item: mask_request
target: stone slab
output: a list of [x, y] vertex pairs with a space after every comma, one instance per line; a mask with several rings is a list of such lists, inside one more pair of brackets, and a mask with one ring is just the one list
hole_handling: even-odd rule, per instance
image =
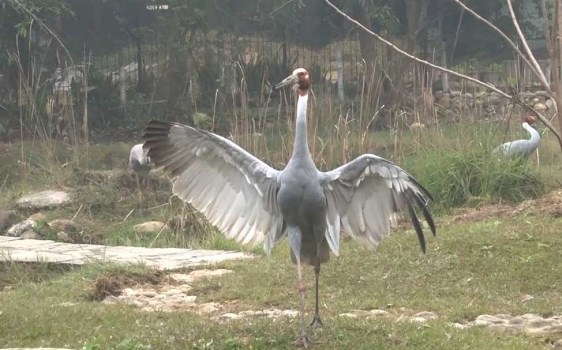
[[143, 264], [161, 270], [168, 270], [217, 263], [227, 260], [246, 259], [252, 258], [252, 255], [239, 252], [212, 250], [199, 250], [175, 248], [156, 248], [96, 245], [90, 244], [76, 244], [56, 242], [49, 240], [28, 240], [17, 237], [0, 236], [0, 261], [39, 262], [44, 262], [79, 265], [98, 262], [110, 262], [120, 264]]

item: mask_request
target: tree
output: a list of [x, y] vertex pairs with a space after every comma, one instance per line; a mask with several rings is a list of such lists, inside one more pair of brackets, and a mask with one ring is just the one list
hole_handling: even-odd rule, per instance
[[[553, 71], [554, 79], [554, 89], [552, 89], [529, 47], [520, 27], [512, 5], [511, 0], [506, 0], [512, 21], [525, 51], [520, 51], [516, 44], [504, 33], [501, 30], [469, 8], [459, 0], [454, 0], [456, 3], [473, 16], [491, 28], [505, 40], [538, 78], [547, 92], [556, 104], [556, 109], [559, 125], [558, 129], [552, 126], [550, 122], [540, 113], [531, 106], [527, 105], [515, 96], [510, 95], [490, 84], [431, 63], [423, 60], [402, 50], [389, 41], [383, 38], [348, 15], [336, 6], [329, 0], [325, 0], [326, 3], [347, 19], [360, 27], [374, 37], [399, 53], [417, 62], [441, 71], [475, 83], [495, 92], [504, 97], [508, 98], [517, 103], [534, 112], [539, 118], [556, 136], [562, 149], [562, 117], [559, 111], [562, 98], [562, 81], [557, 66], [562, 60], [562, 46], [558, 39], [562, 33], [559, 22], [562, 23], [562, 0], [554, 0], [554, 6], [552, 24], [549, 26], [545, 23], [545, 34], [549, 43], [549, 50], [554, 58], [554, 65], [558, 71]], [[541, 0], [541, 6], [544, 17], [548, 19], [548, 12], [546, 4], [546, 0]]]

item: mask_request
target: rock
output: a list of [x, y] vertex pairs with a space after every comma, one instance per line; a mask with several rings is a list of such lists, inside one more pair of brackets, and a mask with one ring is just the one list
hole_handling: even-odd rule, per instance
[[242, 316], [238, 314], [234, 313], [226, 313], [214, 318], [217, 320], [231, 320], [238, 319], [242, 318]]
[[190, 276], [192, 280], [194, 280], [211, 277], [216, 277], [224, 275], [233, 272], [232, 270], [222, 269], [208, 270], [210, 269], [204, 269], [202, 270], [195, 270], [189, 273], [189, 277]]
[[138, 224], [133, 227], [133, 231], [135, 234], [150, 233], [159, 232], [162, 230], [169, 230], [168, 226], [164, 223], [159, 221], [148, 221], [150, 222], [146, 222], [139, 224]]
[[442, 97], [437, 100], [436, 103], [437, 104], [447, 109], [450, 108], [451, 103], [451, 99], [449, 94], [448, 93], [444, 93]]
[[36, 227], [36, 222], [32, 220], [27, 219], [14, 225], [7, 231], [7, 235], [10, 236], [16, 237], [20, 237], [25, 231], [30, 230]]
[[27, 195], [22, 197], [16, 202], [20, 207], [25, 208], [30, 208], [39, 209], [51, 207], [61, 206], [67, 204], [71, 201], [68, 193], [64, 191], [58, 191], [48, 190], [46, 191], [38, 192]]
[[31, 229], [29, 229], [22, 233], [22, 234], [20, 237], [23, 239], [41, 239], [41, 236], [33, 230]]
[[534, 109], [538, 111], [539, 112], [543, 112], [547, 110], [547, 106], [545, 104], [541, 103], [538, 103], [534, 104]]
[[197, 308], [199, 313], [203, 314], [207, 314], [216, 312], [216, 311], [220, 310], [220, 304], [215, 302], [210, 302], [199, 305]]
[[537, 329], [546, 327], [552, 325], [552, 321], [547, 319], [543, 319], [542, 317], [533, 320], [529, 322], [528, 323], [526, 326], [527, 329]]
[[52, 229], [56, 231], [62, 231], [69, 234], [73, 233], [77, 233], [81, 231], [81, 229], [80, 225], [75, 222], [71, 220], [63, 219], [55, 219], [48, 223], [48, 226]]
[[295, 310], [282, 310], [281, 315], [283, 316], [290, 317], [294, 317], [298, 316], [299, 312]]
[[504, 319], [500, 318], [496, 316], [489, 315], [483, 314], [485, 315], [480, 315], [476, 318], [475, 322], [481, 323], [484, 324], [502, 324], [508, 322]]
[[32, 220], [36, 222], [40, 221], [45, 220], [46, 215], [40, 212], [36, 212], [38, 213], [33, 214], [27, 218], [30, 220]]
[[15, 218], [15, 211], [10, 210], [8, 211], [4, 210], [0, 210], [0, 234], [2, 234], [7, 227], [9, 227], [14, 224]]
[[370, 310], [369, 313], [374, 316], [388, 316], [390, 313], [387, 311], [379, 309], [372, 309], [374, 310]]
[[63, 231], [59, 231], [57, 234], [57, 240], [66, 243], [75, 243], [75, 242], [70, 235]]
[[459, 329], [466, 329], [468, 326], [458, 323], [450, 323], [449, 325], [454, 328]]
[[417, 322], [422, 323], [426, 322], [430, 320], [437, 319], [437, 315], [435, 313], [427, 311], [423, 311], [416, 314], [412, 317], [409, 319], [413, 322]]

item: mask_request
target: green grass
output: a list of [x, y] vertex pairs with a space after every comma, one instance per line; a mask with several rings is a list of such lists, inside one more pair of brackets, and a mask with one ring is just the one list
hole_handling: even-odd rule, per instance
[[[504, 141], [502, 133], [488, 123], [460, 123], [427, 130], [418, 135], [404, 129], [364, 134], [353, 120], [349, 127], [328, 118], [317, 127], [314, 139], [315, 160], [321, 169], [332, 168], [367, 151], [393, 160], [411, 173], [434, 194], [433, 208], [438, 215], [438, 238], [428, 238], [427, 255], [421, 255], [414, 232], [398, 230], [372, 253], [353, 241], [344, 241], [340, 258], [334, 257], [322, 270], [321, 282], [322, 314], [326, 327], [311, 334], [317, 349], [549, 349], [552, 337], [529, 336], [482, 329], [457, 330], [448, 325], [452, 322], [467, 322], [482, 314], [506, 313], [515, 315], [531, 312], [547, 316], [562, 313], [562, 275], [557, 262], [562, 252], [561, 219], [536, 212], [484, 221], [455, 224], [444, 215], [458, 205], [471, 206], [492, 202], [519, 201], [561, 186], [562, 156], [550, 134], [543, 138], [539, 162], [534, 156], [526, 162], [499, 162], [488, 155], [494, 146]], [[55, 218], [73, 219], [84, 228], [82, 241], [114, 245], [205, 248], [251, 251], [258, 256], [253, 261], [223, 263], [220, 267], [233, 269], [236, 273], [198, 282], [193, 287], [199, 301], [228, 303], [228, 312], [269, 308], [298, 309], [298, 296], [295, 290], [295, 269], [288, 256], [288, 244], [283, 242], [266, 258], [259, 248], [240, 247], [214, 231], [199, 214], [189, 212], [177, 198], [170, 198], [170, 184], [165, 176], [156, 175], [153, 190], [145, 193], [142, 205], [138, 199], [135, 180], [125, 172], [128, 146], [122, 143], [83, 146], [74, 151], [56, 142], [52, 144], [24, 143], [25, 169], [19, 163], [21, 148], [17, 144], [0, 153], [0, 208], [10, 209], [21, 194], [48, 188], [72, 188], [77, 200], [69, 206], [44, 211], [46, 218], [40, 224], [40, 232], [50, 239], [57, 236], [44, 224]], [[122, 305], [108, 305], [93, 301], [87, 297], [95, 280], [108, 274], [125, 275], [151, 273], [142, 267], [121, 268], [103, 265], [69, 268], [40, 264], [5, 263], [0, 266], [0, 346], [38, 346], [125, 350], [158, 349], [293, 349], [291, 342], [299, 332], [297, 319], [248, 319], [219, 324], [204, 316], [187, 312], [147, 313]], [[287, 137], [286, 121], [265, 129], [262, 136], [240, 134], [237, 139], [244, 147], [277, 168], [281, 168], [290, 155], [291, 138]], [[178, 230], [171, 232], [135, 234], [132, 226], [147, 220], [166, 221], [179, 214], [188, 214]], [[423, 325], [395, 321], [402, 314], [401, 307], [409, 312], [434, 311], [440, 318]], [[342, 312], [382, 308], [393, 314], [391, 318], [371, 320], [341, 318]], [[18, 217], [22, 219], [34, 212], [19, 209]], [[515, 125], [510, 130], [510, 139], [520, 136]], [[313, 293], [308, 291], [307, 308], [311, 311]], [[312, 286], [312, 271], [306, 270], [307, 285]], [[521, 296], [532, 295], [532, 300], [521, 302]], [[339, 135], [331, 123], [339, 123]]]
[[[496, 220], [470, 223], [450, 224], [440, 219], [438, 238], [429, 238], [427, 255], [421, 255], [413, 232], [399, 230], [387, 239], [373, 252], [348, 239], [344, 242], [340, 258], [334, 257], [323, 269], [321, 279], [321, 311], [326, 327], [311, 334], [317, 349], [548, 349], [550, 338], [476, 328], [461, 330], [453, 329], [448, 323], [472, 321], [479, 314], [505, 313], [514, 315], [532, 312], [547, 316], [562, 313], [562, 275], [557, 263], [562, 252], [562, 237], [559, 233], [562, 220], [533, 213], [516, 218], [500, 218]], [[14, 274], [21, 276], [21, 270], [3, 269], [3, 281], [8, 279], [11, 289], [0, 293], [0, 344], [7, 346], [40, 346], [100, 349], [293, 349], [291, 344], [298, 332], [298, 319], [249, 319], [220, 324], [206, 316], [185, 312], [143, 312], [124, 305], [109, 305], [91, 301], [86, 297], [97, 277], [108, 273], [121, 275], [150, 273], [141, 267], [124, 268], [101, 265], [95, 265], [49, 274], [43, 278], [9, 278]], [[255, 310], [269, 308], [298, 309], [298, 295], [295, 289], [295, 267], [289, 262], [287, 242], [282, 242], [274, 251], [271, 257], [259, 256], [252, 262], [227, 262], [219, 267], [234, 269], [235, 273], [195, 283], [193, 290], [201, 302], [214, 301], [228, 304], [229, 311]], [[402, 312], [401, 307], [414, 313], [428, 310], [438, 314], [440, 319], [421, 325], [395, 320]], [[370, 320], [337, 317], [341, 313], [357, 309], [366, 310], [374, 308], [386, 309], [394, 317]], [[312, 309], [313, 294], [310, 289], [307, 295], [308, 320]], [[308, 286], [312, 286], [312, 273], [307, 269], [305, 276]], [[533, 300], [521, 302], [522, 294], [532, 294]], [[37, 265], [38, 271], [44, 271], [43, 265]]]

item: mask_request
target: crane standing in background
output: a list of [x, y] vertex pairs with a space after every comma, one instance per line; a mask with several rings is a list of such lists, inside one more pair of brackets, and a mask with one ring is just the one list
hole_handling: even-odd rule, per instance
[[173, 193], [199, 210], [228, 237], [244, 244], [264, 242], [264, 250], [268, 255], [276, 242], [288, 234], [291, 258], [297, 269], [297, 286], [301, 300], [301, 334], [296, 343], [307, 348], [309, 344], [305, 323], [305, 286], [302, 275], [302, 263], [314, 266], [316, 298], [312, 326], [320, 326], [318, 287], [321, 264], [329, 260], [331, 251], [338, 256], [340, 247], [340, 227], [352, 237], [357, 238], [373, 249], [389, 233], [391, 215], [404, 210], [408, 212], [420, 243], [421, 250], [425, 253], [425, 237], [414, 207], [418, 206], [435, 236], [435, 226], [428, 205], [430, 195], [414, 178], [392, 162], [372, 154], [365, 154], [332, 171], [322, 172], [317, 169], [309, 151], [307, 139], [307, 106], [311, 83], [309, 72], [299, 67], [276, 87], [291, 85], [298, 93], [295, 139], [291, 158], [282, 171], [274, 169], [229, 140], [215, 134], [180, 124], [151, 121], [144, 131], [144, 146], [155, 165], [171, 173], [173, 180]]
[[530, 137], [529, 139], [522, 139], [509, 142], [503, 144], [494, 149], [493, 153], [508, 157], [521, 157], [526, 158], [534, 151], [539, 147], [541, 141], [541, 137], [537, 130], [536, 130], [531, 126], [535, 121], [535, 117], [531, 115], [526, 115], [523, 119], [522, 127], [529, 133]]
[[129, 157], [129, 167], [134, 173], [137, 185], [137, 189], [139, 197], [139, 201], [142, 206], [142, 200], [141, 181], [144, 181], [147, 187], [149, 183], [149, 175], [152, 165], [150, 158], [148, 155], [148, 151], [143, 149], [143, 144], [135, 144], [131, 149]]

